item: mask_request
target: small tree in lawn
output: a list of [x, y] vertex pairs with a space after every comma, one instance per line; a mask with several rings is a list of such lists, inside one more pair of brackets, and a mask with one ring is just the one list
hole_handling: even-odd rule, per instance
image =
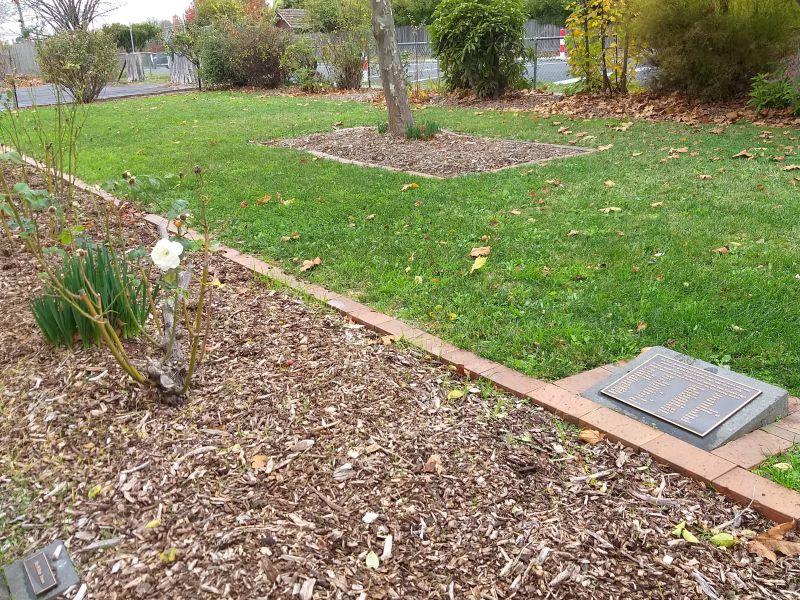
[[394, 20], [390, 0], [372, 0], [372, 26], [378, 49], [380, 74], [388, 111], [388, 131], [391, 135], [403, 136], [409, 126], [414, 125], [406, 88], [405, 73], [398, 48]]

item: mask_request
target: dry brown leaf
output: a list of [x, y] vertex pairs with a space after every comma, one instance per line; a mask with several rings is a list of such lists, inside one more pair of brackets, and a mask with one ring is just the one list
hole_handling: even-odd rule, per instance
[[749, 160], [753, 159], [754, 155], [750, 153], [746, 150], [743, 150], [738, 153], [732, 156], [732, 158], [745, 158]]
[[318, 256], [312, 260], [304, 260], [300, 269], [301, 272], [309, 271], [322, 263], [322, 259]]
[[271, 196], [269, 195], [264, 195], [264, 196], [258, 199], [257, 202], [258, 205], [263, 205], [271, 201]]
[[370, 214], [366, 216], [366, 220], [370, 221], [374, 219], [376, 215], [374, 214]]
[[432, 454], [427, 460], [423, 468], [423, 472], [428, 473], [438, 474], [442, 474], [445, 470], [443, 465], [441, 456], [438, 454]]
[[240, 204], [240, 208], [244, 209], [248, 207], [248, 203], [244, 201], [243, 200]]
[[599, 212], [606, 214], [609, 214], [613, 212], [621, 212], [623, 209], [619, 207], [611, 206], [599, 209]]
[[491, 251], [491, 246], [486, 246], [484, 247], [476, 247], [471, 249], [470, 256], [474, 258], [481, 256], [488, 256]]
[[615, 182], [611, 180], [607, 180], [604, 182], [604, 186], [609, 189], [615, 187]]
[[793, 171], [800, 170], [800, 165], [794, 164], [790, 164], [792, 165], [787, 165], [783, 167], [782, 168], [783, 171]]
[[714, 178], [710, 175], [706, 174], [702, 174], [698, 175], [698, 177], [699, 180], [711, 180]]
[[582, 429], [578, 435], [579, 440], [591, 445], [594, 445], [602, 441], [606, 437], [602, 433], [596, 430], [590, 429]]
[[513, 209], [509, 210], [510, 215], [511, 214], [517, 216], [521, 214], [521, 211], [518, 209]]
[[717, 127], [710, 130], [710, 133], [714, 134], [719, 135], [723, 134], [725, 132], [725, 128], [721, 127]]
[[300, 238], [300, 236], [299, 232], [293, 231], [290, 235], [286, 236], [281, 236], [280, 241], [285, 242], [296, 240]]
[[800, 542], [792, 542], [784, 539], [785, 534], [794, 529], [795, 525], [795, 521], [791, 521], [773, 527], [766, 531], [760, 534], [754, 539], [748, 543], [748, 550], [773, 562], [777, 562], [777, 554], [782, 554], [789, 557], [796, 556], [800, 556]]
[[648, 328], [648, 324], [645, 322], [640, 322], [639, 324], [638, 322], [636, 329], [636, 333], [640, 333]]
[[400, 336], [394, 335], [386, 335], [381, 337], [381, 341], [383, 345], [389, 346], [390, 345], [399, 339], [400, 339]]
[[257, 470], [265, 468], [267, 464], [268, 460], [268, 456], [261, 454], [257, 454], [252, 456], [250, 462], [252, 468]]
[[580, 235], [581, 232], [578, 230], [573, 230], [575, 229], [571, 230], [567, 233], [568, 238], [569, 237], [572, 237]]
[[562, 185], [561, 181], [557, 179], [553, 179], [545, 181], [547, 184], [552, 185], [556, 187], [558, 187]]
[[651, 203], [650, 206], [652, 208], [659, 208], [663, 206], [663, 202], [653, 202], [655, 203]]
[[606, 145], [598, 146], [597, 149], [599, 151], [606, 151], [610, 149], [614, 146], [613, 144], [610, 144]]
[[671, 148], [669, 152], [672, 153], [678, 153], [682, 154], [684, 153], [688, 153], [689, 151], [688, 147], [683, 147], [679, 148]]
[[728, 247], [727, 246], [724, 246], [711, 250], [712, 253], [716, 253], [722, 255], [726, 255], [730, 253], [730, 251]]

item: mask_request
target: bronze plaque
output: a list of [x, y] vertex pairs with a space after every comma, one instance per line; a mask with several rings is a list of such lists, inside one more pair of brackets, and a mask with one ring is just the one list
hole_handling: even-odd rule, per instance
[[704, 437], [762, 393], [757, 389], [657, 353], [651, 358], [600, 391], [606, 395], [699, 436]]
[[53, 588], [57, 585], [57, 580], [47, 557], [44, 552], [39, 552], [28, 558], [23, 561], [25, 571], [32, 589], [36, 597]]

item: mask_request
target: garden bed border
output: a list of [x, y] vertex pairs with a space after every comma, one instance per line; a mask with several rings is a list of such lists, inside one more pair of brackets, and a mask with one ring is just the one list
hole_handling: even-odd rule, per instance
[[[582, 392], [611, 374], [622, 362], [599, 367], [550, 383], [536, 379], [457, 347], [424, 331], [319, 285], [302, 281], [265, 261], [220, 244], [217, 253], [246, 269], [280, 283], [336, 310], [348, 319], [382, 335], [388, 335], [403, 339], [469, 378], [483, 378], [503, 390], [543, 408], [577, 426], [598, 430], [611, 440], [648, 453], [658, 462], [713, 488], [741, 505], [750, 506], [769, 519], [781, 523], [800, 519], [800, 494], [750, 471], [765, 458], [800, 442], [800, 399], [790, 398], [790, 417], [750, 433], [711, 452], [703, 450], [580, 396]], [[98, 187], [74, 178], [74, 186], [118, 206], [125, 202]], [[171, 226], [168, 220], [160, 215], [145, 214], [143, 220], [155, 226]], [[22, 156], [27, 164], [42, 168], [33, 158]], [[190, 230], [189, 236], [199, 240], [200, 234]]]

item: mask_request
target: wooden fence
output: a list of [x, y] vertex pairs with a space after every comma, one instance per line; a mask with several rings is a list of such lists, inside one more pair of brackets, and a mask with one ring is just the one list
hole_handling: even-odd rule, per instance
[[13, 44], [0, 47], [0, 76], [4, 77], [12, 74], [33, 76], [37, 77], [41, 75], [41, 71], [39, 67], [36, 54], [35, 43], [31, 41], [24, 41]]

